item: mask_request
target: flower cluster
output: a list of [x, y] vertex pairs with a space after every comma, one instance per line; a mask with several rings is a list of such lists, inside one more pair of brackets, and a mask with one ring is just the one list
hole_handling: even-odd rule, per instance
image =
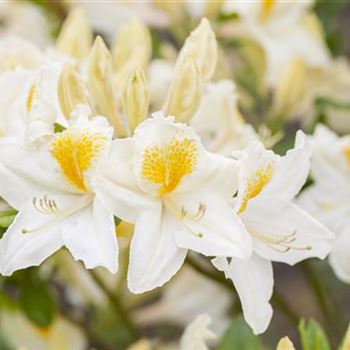
[[[197, 19], [205, 15], [217, 19], [219, 12], [226, 20], [216, 21], [216, 34], [207, 18], [202, 18], [188, 36], [177, 55], [168, 43], [159, 46], [161, 59], [152, 59], [152, 37], [146, 25], [139, 19], [130, 18], [143, 9], [129, 8], [123, 25], [111, 29], [108, 19], [101, 28], [89, 4], [71, 8], [55, 43], [42, 48], [17, 37], [0, 38], [0, 192], [3, 235], [0, 241], [0, 274], [9, 277], [17, 271], [42, 264], [48, 258], [64, 248], [87, 269], [104, 268], [112, 274], [126, 273], [128, 290], [134, 294], [149, 292], [166, 284], [189, 261], [200, 269], [208, 269], [223, 285], [232, 282], [241, 302], [244, 318], [256, 335], [267, 331], [273, 312], [271, 301], [274, 285], [273, 262], [293, 265], [310, 258], [325, 259], [330, 253], [330, 263], [339, 278], [350, 284], [350, 141], [349, 136], [339, 137], [324, 125], [319, 125], [313, 135], [305, 134], [316, 125], [315, 112], [320, 105], [329, 110], [335, 105], [328, 102], [350, 83], [345, 77], [350, 71], [345, 63], [332, 58], [322, 38], [318, 20], [310, 11], [310, 2], [262, 1], [252, 2], [224, 2], [220, 4], [187, 4], [187, 10], [180, 10], [175, 4], [160, 2], [158, 10], [147, 8], [141, 17], [151, 13], [147, 21], [162, 34], [165, 23], [176, 23], [179, 30], [185, 12]], [[207, 350], [204, 339], [214, 337], [206, 328], [210, 321], [206, 316], [200, 316], [191, 324], [182, 337], [180, 350]], [[328, 125], [338, 131], [343, 117], [338, 108], [328, 114]], [[89, 21], [113, 44], [106, 44], [101, 36], [94, 37]], [[151, 349], [151, 343], [142, 340], [130, 349]], [[239, 47], [235, 53], [224, 53], [220, 43]], [[295, 138], [294, 145], [280, 152], [283, 140]], [[277, 349], [294, 349], [289, 340], [283, 340]], [[298, 126], [291, 138], [283, 124]], [[236, 14], [237, 28], [229, 23], [232, 13]], [[185, 37], [180, 30], [173, 33], [175, 40]], [[268, 115], [261, 123], [258, 117], [262, 112]], [[344, 79], [334, 78], [337, 69]], [[65, 321], [56, 319], [57, 328]], [[130, 248], [126, 242], [125, 236], [130, 236]], [[110, 34], [118, 28], [116, 39]], [[350, 125], [347, 119], [343, 132]], [[140, 312], [140, 321], [146, 317]]]

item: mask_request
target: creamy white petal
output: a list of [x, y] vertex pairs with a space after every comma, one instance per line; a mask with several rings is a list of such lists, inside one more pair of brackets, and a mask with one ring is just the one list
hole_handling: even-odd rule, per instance
[[274, 280], [273, 279], [273, 271], [271, 262], [253, 254], [248, 261], [244, 261], [233, 258], [229, 264], [226, 258], [217, 258], [213, 260], [214, 266], [225, 273], [226, 278], [231, 279], [240, 298], [245, 319], [249, 325], [253, 330], [255, 334], [259, 334], [265, 332], [271, 320], [273, 312], [270, 302], [272, 296]]
[[133, 172], [132, 158], [134, 151], [134, 143], [132, 139], [125, 139], [123, 140], [115, 140], [112, 145], [111, 151], [107, 161], [101, 163], [97, 174], [93, 180], [92, 186], [101, 202], [116, 216], [126, 221], [134, 223], [142, 211], [155, 204], [155, 200], [149, 197], [139, 189], [138, 185]]
[[135, 225], [135, 230], [130, 249], [129, 267], [128, 274], [128, 287], [134, 293], [141, 293], [163, 285], [179, 270], [183, 263], [186, 255], [187, 250], [178, 247], [175, 242], [174, 231], [179, 229], [178, 224], [171, 215], [163, 209], [160, 202], [158, 205], [151, 207], [141, 214]]
[[31, 201], [27, 201], [23, 206], [12, 224], [6, 232], [0, 242], [0, 270], [3, 275], [10, 275], [17, 270], [23, 269], [32, 266], [36, 266], [42, 263], [48, 257], [64, 245], [61, 236], [62, 225], [54, 225], [43, 230], [24, 234], [21, 230], [29, 230], [37, 228], [50, 222], [54, 219], [49, 215], [39, 213], [33, 206]]
[[[248, 259], [252, 252], [252, 241], [243, 224], [226, 201], [215, 195], [204, 193], [189, 196], [173, 196], [180, 215], [181, 208], [186, 211], [187, 215], [183, 215], [183, 230], [176, 231], [176, 241], [179, 246], [199, 252], [207, 256], [219, 256], [236, 257], [244, 259]], [[201, 205], [204, 212], [201, 212]]]
[[341, 280], [346, 283], [350, 283], [350, 252], [349, 254], [350, 246], [350, 225], [344, 228], [342, 232], [337, 236], [332, 252], [330, 255], [330, 263], [337, 276]]
[[62, 230], [62, 235], [64, 244], [72, 254], [75, 259], [83, 261], [86, 268], [90, 269], [99, 266], [103, 266], [112, 273], [116, 273], [118, 266], [118, 245], [116, 235], [113, 215], [95, 198], [92, 204], [83, 209], [71, 218]]
[[263, 200], [253, 199], [246, 211], [240, 215], [247, 229], [254, 237], [254, 250], [260, 255], [268, 260], [284, 262], [292, 265], [307, 258], [316, 257], [323, 259], [329, 254], [334, 240], [334, 235], [323, 225], [303, 210], [294, 204], [279, 198], [273, 197], [264, 197]]
[[304, 135], [300, 130], [296, 137], [295, 147], [287, 152], [285, 156], [281, 158], [274, 171], [270, 182], [266, 185], [261, 194], [264, 195], [271, 195], [278, 194], [279, 198], [292, 199], [298, 194], [305, 182], [309, 173], [310, 165], [311, 148], [307, 143]]

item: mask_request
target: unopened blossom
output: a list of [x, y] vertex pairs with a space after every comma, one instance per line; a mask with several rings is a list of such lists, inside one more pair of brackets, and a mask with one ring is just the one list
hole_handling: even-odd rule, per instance
[[235, 176], [230, 177], [226, 174], [236, 174], [238, 164], [233, 160], [205, 151], [193, 129], [183, 124], [175, 123], [172, 117], [165, 118], [159, 113], [139, 125], [133, 138], [114, 141], [108, 160], [99, 166], [99, 173], [94, 182], [98, 197], [115, 215], [124, 220], [135, 224], [134, 236], [131, 243], [128, 276], [128, 285], [131, 292], [140, 293], [162, 285], [170, 279], [181, 267], [187, 254], [187, 250], [191, 249], [209, 256], [234, 256], [245, 259], [251, 255], [251, 239], [231, 209], [228, 202], [236, 183]]
[[269, 302], [273, 292], [273, 280], [272, 261], [283, 262], [292, 265], [310, 257], [325, 258], [331, 249], [333, 241], [333, 234], [324, 226], [293, 202], [305, 182], [309, 172], [311, 151], [306, 142], [304, 134], [300, 131], [297, 135], [295, 147], [287, 152], [285, 156], [281, 157], [266, 149], [262, 144], [254, 142], [244, 150], [235, 154], [242, 161], [238, 176], [238, 191], [233, 204], [233, 209], [242, 221], [253, 240], [254, 253], [247, 262], [233, 257], [230, 262], [224, 258], [218, 258], [213, 261], [217, 268], [225, 272], [227, 278], [232, 280], [241, 300], [244, 315], [247, 322], [255, 333], [263, 333], [269, 325], [272, 315], [272, 309]]
[[315, 183], [304, 191], [299, 201], [301, 206], [333, 230], [337, 235], [332, 252], [330, 256], [330, 262], [337, 276], [345, 282], [350, 283], [350, 256], [348, 251], [350, 239], [350, 205], [349, 201], [350, 193], [350, 136], [339, 137], [334, 133], [324, 126], [319, 125], [316, 129], [314, 135], [310, 137], [313, 151], [311, 174]]
[[82, 260], [87, 268], [102, 266], [112, 272], [116, 272], [118, 250], [113, 217], [96, 197], [91, 183], [98, 163], [108, 151], [113, 131], [103, 117], [96, 117], [89, 122], [85, 113], [81, 110], [74, 125], [59, 133], [49, 135], [37, 145], [19, 142], [15, 140], [4, 141], [1, 145], [0, 160], [0, 175], [1, 181], [0, 196], [19, 212], [15, 219], [6, 232], [0, 242], [0, 270], [3, 275], [10, 275], [17, 270], [41, 264], [44, 260], [65, 245], [76, 260]]

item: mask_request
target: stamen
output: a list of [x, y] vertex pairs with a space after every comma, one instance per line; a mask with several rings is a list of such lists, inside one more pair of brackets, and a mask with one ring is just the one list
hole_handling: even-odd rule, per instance
[[194, 213], [188, 213], [188, 212], [183, 206], [181, 209], [180, 217], [182, 220], [186, 218], [191, 219], [195, 221], [199, 221], [204, 215], [206, 211], [206, 206], [202, 203], [200, 203], [196, 212]]
[[94, 196], [85, 196], [82, 201], [71, 207], [65, 210], [59, 210], [55, 201], [49, 199], [45, 194], [44, 198], [40, 198], [38, 203], [38, 197], [33, 198], [32, 204], [37, 210], [43, 214], [50, 215], [55, 215], [54, 219], [33, 229], [28, 229], [24, 228], [20, 231], [24, 234], [38, 233], [38, 232], [49, 229], [53, 226], [59, 224], [67, 218], [84, 208], [92, 202]]

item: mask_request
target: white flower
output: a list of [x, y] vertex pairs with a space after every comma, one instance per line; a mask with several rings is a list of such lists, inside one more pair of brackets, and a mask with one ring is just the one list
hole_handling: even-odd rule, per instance
[[191, 120], [191, 124], [199, 135], [204, 144], [208, 150], [226, 155], [231, 155], [233, 150], [239, 150], [245, 148], [251, 141], [259, 139], [251, 126], [245, 123], [238, 109], [238, 95], [235, 84], [231, 81], [227, 80], [222, 80], [218, 82], [208, 84], [205, 89], [199, 109]]
[[213, 331], [218, 335], [223, 334], [230, 321], [228, 311], [232, 304], [232, 296], [230, 292], [211, 280], [196, 272], [192, 269], [184, 266], [178, 274], [163, 289], [161, 299], [153, 304], [141, 308], [136, 313], [136, 317], [138, 324], [147, 324], [148, 326], [162, 322], [170, 322], [178, 325], [185, 326], [197, 315], [202, 312], [206, 313], [215, 321], [212, 326]]
[[338, 277], [344, 281], [350, 284], [350, 264], [348, 251], [350, 242], [350, 223], [349, 219], [350, 213], [350, 136], [339, 137], [324, 126], [319, 125], [316, 129], [314, 136], [310, 137], [313, 150], [311, 173], [314, 183], [302, 195], [300, 199], [300, 203], [304, 208], [337, 233], [337, 238], [330, 257], [330, 262]]
[[50, 136], [38, 145], [26, 144], [12, 141], [4, 142], [0, 145], [0, 194], [13, 208], [18, 209], [19, 213], [0, 241], [0, 269], [3, 275], [10, 275], [16, 270], [39, 264], [45, 259], [63, 246], [66, 246], [77, 260], [82, 260], [87, 268], [103, 266], [112, 272], [116, 272], [118, 252], [113, 217], [95, 197], [91, 183], [97, 164], [109, 149], [112, 131], [104, 118], [97, 117], [89, 122], [82, 115], [74, 125], [62, 132]]
[[47, 328], [39, 328], [28, 320], [24, 315], [17, 311], [15, 312], [2, 311], [0, 319], [1, 321], [1, 332], [10, 345], [16, 348], [24, 346], [20, 349], [33, 350], [82, 350], [86, 349], [87, 342], [80, 329], [64, 319], [59, 317], [55, 319], [51, 325]]
[[114, 141], [108, 161], [100, 165], [100, 176], [96, 176], [95, 185], [97, 196], [115, 215], [126, 221], [135, 223], [135, 230], [131, 245], [128, 278], [129, 289], [137, 294], [163, 285], [182, 267], [188, 248], [209, 256], [234, 256], [247, 259], [251, 253], [251, 240], [227, 202], [232, 196], [236, 183], [236, 177], [226, 175], [236, 173], [237, 165], [235, 161], [205, 151], [193, 129], [182, 124], [175, 124], [172, 117], [164, 118], [160, 113], [142, 123], [136, 130], [133, 138]]
[[259, 42], [264, 49], [267, 59], [267, 80], [270, 85], [274, 86], [278, 80], [281, 73], [288, 63], [295, 58], [299, 58], [304, 59], [307, 65], [315, 67], [325, 67], [329, 61], [329, 54], [325, 44], [321, 38], [310, 27], [307, 20], [308, 12], [314, 0], [299, 1], [269, 0], [260, 0], [258, 1], [227, 1], [224, 8], [225, 10], [230, 12], [234, 11], [239, 13], [243, 24], [246, 31]]
[[238, 193], [234, 203], [234, 208], [253, 239], [254, 253], [248, 263], [232, 257], [230, 264], [226, 259], [217, 259], [213, 261], [217, 268], [224, 271], [227, 277], [232, 279], [241, 300], [245, 318], [256, 334], [265, 331], [272, 316], [272, 309], [269, 303], [273, 289], [273, 274], [271, 261], [283, 262], [292, 265], [307, 258], [314, 257], [325, 258], [331, 249], [333, 235], [329, 230], [292, 202], [306, 180], [309, 170], [310, 149], [306, 145], [304, 135], [299, 131], [296, 140], [296, 146], [283, 157], [278, 156], [271, 151], [265, 150], [261, 143], [253, 143], [245, 150], [237, 154], [242, 163], [239, 174], [239, 182]]

